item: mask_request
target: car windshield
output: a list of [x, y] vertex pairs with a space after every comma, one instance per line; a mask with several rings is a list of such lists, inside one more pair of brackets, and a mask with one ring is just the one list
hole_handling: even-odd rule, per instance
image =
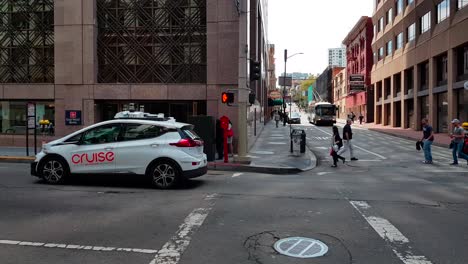
[[291, 116], [293, 118], [300, 118], [300, 114], [296, 112], [294, 113], [292, 113]]
[[335, 115], [335, 107], [333, 106], [319, 106], [321, 107], [317, 107], [316, 112], [319, 115], [325, 116], [326, 115]]

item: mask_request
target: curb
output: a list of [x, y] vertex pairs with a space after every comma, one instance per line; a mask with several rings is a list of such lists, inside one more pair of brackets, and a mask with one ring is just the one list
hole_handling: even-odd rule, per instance
[[291, 168], [293, 167], [288, 168], [284, 167], [285, 168], [271, 167], [252, 166], [241, 164], [228, 163], [226, 164], [209, 164], [208, 167], [209, 170], [221, 171], [225, 171], [248, 172], [260, 173], [271, 174], [291, 174], [293, 173], [296, 174], [304, 171], [297, 168]]
[[9, 163], [32, 163], [35, 159], [35, 157], [19, 156], [0, 156], [0, 162]]
[[[373, 128], [369, 128], [370, 131], [378, 132], [384, 134], [401, 138], [413, 141], [417, 141], [419, 140], [412, 137], [399, 134], [389, 132], [385, 131], [382, 131], [377, 128], [378, 129]], [[448, 145], [440, 143], [438, 143], [434, 142], [433, 144], [434, 146], [443, 147], [447, 147], [448, 149]]]
[[224, 163], [208, 162], [208, 170], [226, 171], [247, 172], [261, 173], [270, 174], [295, 174], [308, 171], [314, 169], [317, 165], [317, 160], [316, 156], [307, 145], [305, 155], [307, 155], [311, 161], [311, 165], [303, 169], [296, 168], [292, 167], [276, 167], [254, 166], [236, 163]]

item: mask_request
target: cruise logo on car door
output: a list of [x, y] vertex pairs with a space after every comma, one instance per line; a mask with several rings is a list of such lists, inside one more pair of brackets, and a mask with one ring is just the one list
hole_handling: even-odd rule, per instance
[[95, 153], [92, 153], [74, 154], [71, 159], [72, 159], [72, 163], [76, 165], [92, 165], [106, 163], [110, 163], [114, 161], [115, 157], [115, 156], [114, 152], [99, 152]]

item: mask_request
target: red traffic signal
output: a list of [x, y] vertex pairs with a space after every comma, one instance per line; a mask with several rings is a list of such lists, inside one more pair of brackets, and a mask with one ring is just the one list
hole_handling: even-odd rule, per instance
[[230, 92], [223, 92], [221, 96], [221, 100], [223, 104], [230, 104], [234, 103], [234, 93]]

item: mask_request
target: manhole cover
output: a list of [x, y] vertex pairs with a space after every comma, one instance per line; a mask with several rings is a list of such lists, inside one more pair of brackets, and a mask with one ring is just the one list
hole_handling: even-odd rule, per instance
[[299, 237], [292, 237], [288, 238], [285, 238], [277, 241], [274, 245], [275, 250], [281, 254], [292, 257], [301, 258], [309, 258], [320, 257], [324, 255], [328, 252], [328, 247], [321, 241], [309, 238]]

